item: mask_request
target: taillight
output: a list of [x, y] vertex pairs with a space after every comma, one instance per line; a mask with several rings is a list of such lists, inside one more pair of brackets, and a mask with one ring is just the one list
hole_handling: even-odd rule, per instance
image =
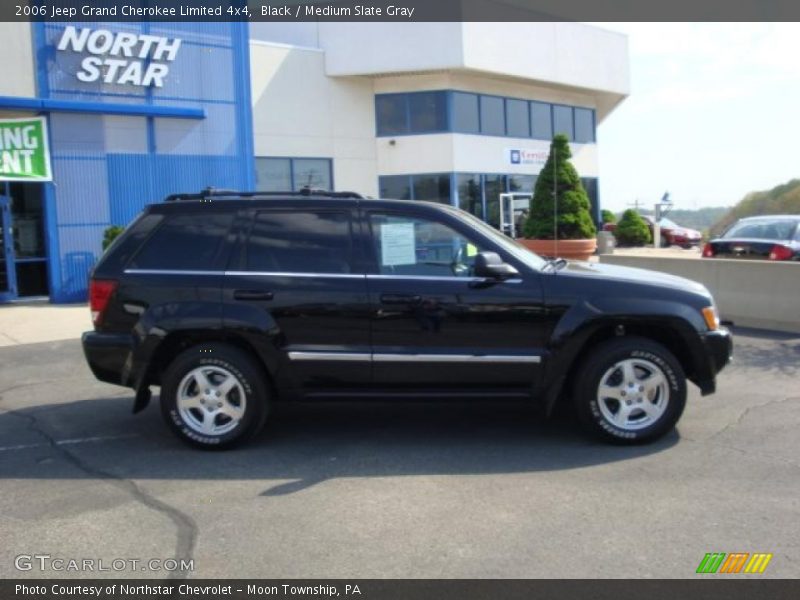
[[713, 247], [711, 243], [706, 243], [703, 248], [702, 255], [704, 257], [714, 257], [715, 253]]
[[101, 324], [104, 314], [110, 299], [118, 285], [117, 281], [111, 280], [99, 280], [93, 279], [90, 282], [89, 295], [89, 302], [94, 326]]
[[774, 245], [769, 254], [769, 259], [772, 260], [778, 261], [791, 259], [794, 253], [792, 249], [788, 247], [781, 245]]

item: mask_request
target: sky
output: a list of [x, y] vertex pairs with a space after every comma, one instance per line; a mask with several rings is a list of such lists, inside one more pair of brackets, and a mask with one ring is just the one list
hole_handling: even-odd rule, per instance
[[733, 205], [750, 191], [766, 189], [800, 176], [800, 23], [596, 23], [599, 27], [628, 34], [629, 44], [631, 93], [598, 127], [598, 138], [601, 204], [615, 212], [629, 207], [637, 198], [648, 209], [668, 190], [675, 207], [689, 209]]

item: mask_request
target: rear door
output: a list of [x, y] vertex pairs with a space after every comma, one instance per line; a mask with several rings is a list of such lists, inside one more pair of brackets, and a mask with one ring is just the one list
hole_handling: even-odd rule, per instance
[[273, 362], [271, 366], [279, 387], [295, 389], [304, 393], [366, 385], [370, 380], [369, 313], [365, 274], [353, 239], [357, 225], [354, 204], [328, 202], [328, 205], [294, 205], [251, 211], [248, 226], [243, 229], [239, 247], [226, 273], [224, 291], [225, 325], [251, 338], [253, 345], [262, 345], [261, 354]]

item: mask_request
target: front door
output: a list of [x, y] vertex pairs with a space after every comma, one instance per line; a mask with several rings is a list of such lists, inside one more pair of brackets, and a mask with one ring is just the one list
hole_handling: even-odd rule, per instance
[[16, 281], [16, 275], [14, 265], [14, 256], [13, 239], [11, 226], [10, 199], [6, 196], [0, 195], [0, 301], [6, 301], [15, 298], [17, 294]]
[[504, 282], [491, 282], [472, 276], [475, 257], [481, 250], [499, 251], [486, 240], [455, 219], [451, 221], [442, 215], [413, 215], [376, 209], [366, 211], [366, 222], [371, 232], [372, 265], [367, 280], [373, 312], [372, 323], [373, 380], [376, 387], [388, 390], [418, 390], [435, 394], [455, 393], [464, 396], [491, 392], [513, 395], [528, 394], [540, 375], [540, 363], [543, 357], [543, 306], [541, 286], [536, 273], [524, 272], [517, 278]]

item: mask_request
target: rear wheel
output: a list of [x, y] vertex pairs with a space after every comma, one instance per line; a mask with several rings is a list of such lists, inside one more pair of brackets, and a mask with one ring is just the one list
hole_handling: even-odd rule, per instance
[[641, 443], [657, 439], [673, 429], [684, 409], [686, 397], [686, 379], [681, 365], [672, 354], [660, 344], [638, 337], [625, 337], [611, 340], [599, 345], [579, 373], [574, 391], [574, 401], [579, 419], [588, 431], [608, 441], [626, 444]]
[[261, 370], [252, 358], [237, 348], [224, 344], [213, 343], [192, 347], [179, 354], [170, 365], [163, 377], [161, 392], [161, 403], [162, 415], [173, 432], [186, 442], [199, 447], [211, 449], [229, 448], [250, 438], [262, 428], [267, 415], [268, 390]]

